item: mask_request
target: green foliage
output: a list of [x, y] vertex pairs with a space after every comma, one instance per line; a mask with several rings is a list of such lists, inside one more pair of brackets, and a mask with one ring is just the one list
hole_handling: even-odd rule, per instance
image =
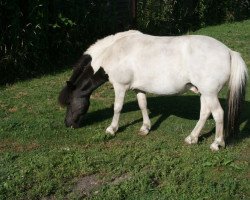
[[192, 31], [204, 26], [216, 24], [224, 22], [228, 22], [246, 19], [250, 16], [250, 6], [248, 0], [220, 0], [222, 1], [214, 0], [149, 0], [138, 0], [138, 28], [147, 32], [157, 34], [165, 35], [169, 35], [182, 34], [188, 31]]
[[98, 38], [111, 33], [116, 30], [115, 18], [116, 14], [114, 10], [115, 3], [108, 3], [108, 0], [86, 0], [82, 1], [78, 0], [65, 1], [57, 0], [30, 0], [26, 1], [22, 0], [0, 0], [0, 16], [1, 20], [0, 25], [1, 32], [0, 39], [0, 84], [2, 84], [34, 76], [46, 72], [54, 71], [63, 67], [68, 63], [72, 63], [84, 50], [87, 46]]
[[[90, 175], [96, 176], [98, 181], [96, 190], [90, 192], [90, 196], [85, 199], [129, 199], [133, 200], [170, 199], [182, 200], [191, 199], [249, 199], [250, 183], [249, 185], [250, 141], [249, 135], [250, 129], [250, 83], [248, 82], [245, 105], [241, 120], [241, 130], [238, 140], [233, 144], [217, 152], [211, 152], [209, 146], [214, 139], [214, 133], [208, 134], [214, 128], [214, 120], [209, 119], [203, 131], [198, 144], [190, 146], [184, 143], [184, 139], [193, 129], [198, 119], [200, 102], [198, 95], [189, 93], [181, 96], [148, 96], [148, 106], [153, 128], [149, 135], [143, 137], [137, 134], [142, 124], [142, 118], [135, 95], [133, 91], [127, 92], [120, 122], [120, 128], [115, 137], [105, 134], [105, 130], [112, 121], [114, 93], [111, 84], [105, 84], [93, 93], [91, 97], [91, 106], [84, 122], [84, 127], [77, 129], [71, 129], [64, 126], [65, 109], [58, 106], [57, 101], [58, 94], [63, 85], [71, 74], [71, 69], [57, 74], [16, 83], [10, 86], [0, 87], [0, 199], [82, 199], [86, 197], [86, 193], [78, 193], [75, 188], [81, 179]], [[250, 63], [250, 20], [242, 22], [206, 27], [192, 33], [211, 36], [220, 40], [231, 48], [241, 53], [249, 69]], [[225, 105], [226, 90], [222, 90], [220, 101]]]
[[[46, 50], [46, 45], [47, 41], [44, 34], [44, 18], [45, 13], [42, 12], [43, 6], [39, 1], [30, 1], [30, 7], [27, 7], [25, 2], [16, 0], [6, 1], [2, 0], [0, 3], [1, 7], [0, 15], [1, 19], [0, 52], [0, 57], [1, 83], [3, 83], [14, 78], [21, 78], [27, 70], [30, 75], [34, 74], [37, 69], [42, 66], [46, 63]], [[36, 59], [40, 57], [44, 57], [44, 59]]]

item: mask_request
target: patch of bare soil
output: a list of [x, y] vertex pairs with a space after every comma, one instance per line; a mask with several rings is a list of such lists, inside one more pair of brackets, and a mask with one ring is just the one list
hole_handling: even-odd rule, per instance
[[3, 152], [7, 150], [12, 150], [16, 152], [32, 151], [33, 150], [39, 148], [39, 144], [35, 143], [37, 142], [26, 143], [28, 144], [23, 144], [10, 140], [3, 140], [2, 142], [1, 140], [0, 147], [0, 152]]
[[80, 196], [90, 196], [91, 192], [95, 190], [100, 187], [103, 183], [101, 180], [99, 180], [97, 175], [96, 174], [92, 174], [92, 175], [85, 176], [80, 178], [76, 183], [76, 184], [73, 189], [73, 193], [74, 193]]
[[97, 174], [94, 174], [86, 176], [79, 178], [74, 187], [72, 191], [72, 193], [78, 196], [79, 197], [89, 197], [93, 194], [97, 194], [96, 195], [99, 193], [98, 188], [99, 190], [101, 186], [106, 185], [118, 185], [123, 182], [130, 179], [132, 176], [131, 174], [125, 173], [120, 176], [111, 178], [111, 181], [105, 181], [99, 178]]

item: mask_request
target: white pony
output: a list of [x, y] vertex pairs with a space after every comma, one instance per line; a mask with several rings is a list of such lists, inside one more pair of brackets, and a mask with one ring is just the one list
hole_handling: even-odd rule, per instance
[[[84, 53], [82, 58], [75, 68], [72, 76], [67, 85], [60, 94], [59, 100], [62, 105], [67, 105], [66, 125], [75, 127], [79, 127], [82, 122], [82, 117], [88, 110], [89, 102], [86, 109], [82, 109], [86, 106], [87, 99], [81, 105], [75, 106], [76, 99], [83, 98], [88, 99], [93, 90], [106, 81], [109, 80], [113, 85], [115, 93], [114, 114], [111, 125], [105, 131], [113, 135], [118, 129], [119, 116], [123, 106], [125, 93], [129, 89], [135, 90], [143, 118], [143, 124], [140, 130], [140, 134], [147, 135], [151, 127], [150, 121], [147, 110], [146, 92], [161, 95], [173, 95], [183, 93], [189, 89], [200, 94], [201, 107], [200, 110], [200, 118], [192, 132], [185, 140], [189, 144], [197, 143], [201, 130], [211, 113], [216, 123], [215, 141], [209, 147], [213, 150], [219, 150], [219, 146], [225, 147], [223, 131], [224, 129], [224, 112], [218, 99], [218, 93], [227, 82], [229, 82], [228, 113], [227, 119], [228, 125], [227, 131], [230, 135], [239, 130], [238, 129], [239, 108], [243, 100], [247, 77], [247, 70], [246, 65], [239, 53], [231, 50], [226, 46], [220, 42], [210, 37], [197, 35], [189, 35], [174, 37], [163, 37], [147, 35], [137, 31], [132, 30], [115, 34], [98, 41], [94, 44]], [[87, 76], [92, 84], [83, 87], [83, 83]], [[82, 92], [89, 95], [78, 95]], [[88, 67], [91, 71], [87, 72]], [[85, 110], [81, 113], [79, 110]]]

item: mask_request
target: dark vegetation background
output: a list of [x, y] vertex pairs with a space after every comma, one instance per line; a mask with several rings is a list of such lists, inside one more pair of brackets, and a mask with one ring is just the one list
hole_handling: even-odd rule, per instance
[[162, 35], [176, 35], [195, 30], [201, 27], [222, 23], [242, 20], [250, 17], [250, 9], [248, 0], [147, 0], [136, 0], [136, 6], [137, 16], [133, 19], [131, 9], [132, 0], [35, 0], [0, 0], [0, 85], [2, 85], [48, 73], [56, 72], [72, 64], [87, 47], [97, 39], [109, 34], [128, 29], [135, 28], [147, 33]]

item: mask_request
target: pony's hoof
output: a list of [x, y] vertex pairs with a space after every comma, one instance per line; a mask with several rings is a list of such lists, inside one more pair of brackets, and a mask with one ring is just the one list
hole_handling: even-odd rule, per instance
[[186, 137], [185, 140], [186, 143], [191, 145], [192, 144], [197, 144], [198, 142], [198, 138], [197, 137], [193, 137], [189, 135], [189, 136]]
[[219, 151], [219, 145], [218, 144], [214, 142], [214, 144], [213, 142], [210, 146], [210, 149], [213, 151]]
[[145, 124], [147, 123], [143, 124], [141, 128], [140, 129], [139, 133], [137, 134], [144, 136], [148, 134], [150, 130], [151, 126], [150, 124]]
[[148, 134], [150, 129], [146, 127], [141, 127], [139, 133], [137, 134], [144, 136], [146, 136]]
[[107, 133], [111, 135], [115, 135], [115, 132], [119, 129], [111, 126], [110, 126], [106, 129], [106, 133]]
[[213, 151], [218, 151], [219, 149], [219, 147], [221, 147], [225, 148], [225, 141], [223, 140], [219, 141], [215, 141], [210, 145], [210, 149]]

